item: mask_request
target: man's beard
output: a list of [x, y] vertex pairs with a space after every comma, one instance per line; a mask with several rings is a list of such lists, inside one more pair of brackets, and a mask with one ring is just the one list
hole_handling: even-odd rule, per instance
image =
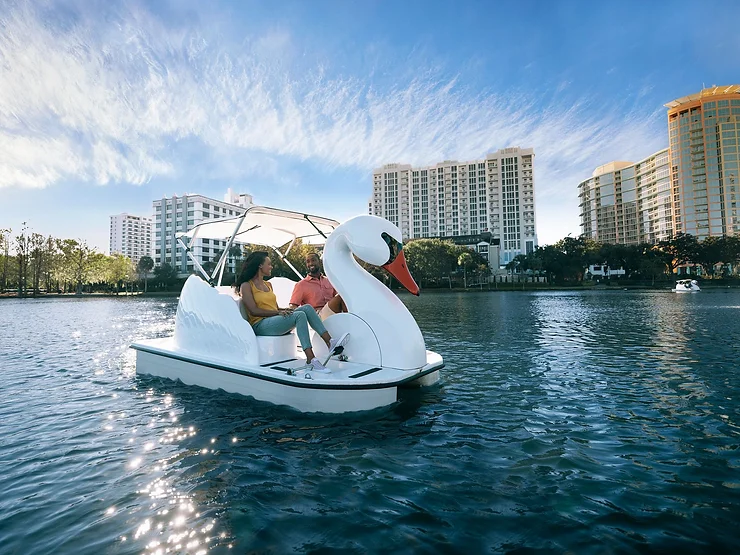
[[310, 275], [315, 276], [319, 276], [321, 273], [321, 271], [319, 267], [314, 267], [316, 268], [309, 268], [308, 270]]

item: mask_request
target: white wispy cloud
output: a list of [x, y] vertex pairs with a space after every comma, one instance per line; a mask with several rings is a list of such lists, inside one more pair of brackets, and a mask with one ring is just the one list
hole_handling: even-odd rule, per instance
[[[392, 88], [381, 89], [354, 75], [337, 75], [319, 66], [302, 67], [281, 58], [295, 55], [289, 32], [278, 28], [245, 42], [238, 50], [224, 47], [207, 29], [169, 25], [137, 5], [97, 5], [94, 11], [83, 3], [59, 13], [52, 4], [23, 3], [7, 5], [0, 17], [0, 187], [45, 187], [67, 178], [103, 184], [118, 182], [141, 184], [155, 176], [178, 176], [190, 170], [180, 166], [174, 153], [180, 140], [195, 140], [216, 153], [221, 149], [311, 161], [337, 167], [356, 167], [365, 171], [391, 160], [421, 165], [447, 158], [464, 160], [478, 157], [491, 150], [513, 145], [535, 148], [539, 201], [564, 197], [574, 202], [576, 184], [589, 175], [592, 168], [613, 158], [637, 160], [665, 145], [662, 111], [625, 110], [622, 106], [603, 107], [599, 101], [566, 102], [555, 84], [546, 103], [533, 92], [482, 93], [469, 90], [461, 78], [443, 77], [422, 68]], [[232, 171], [252, 171], [249, 165], [234, 164]]]

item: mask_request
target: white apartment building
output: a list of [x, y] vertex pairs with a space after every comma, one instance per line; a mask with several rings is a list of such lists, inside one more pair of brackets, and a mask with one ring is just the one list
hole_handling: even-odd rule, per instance
[[[175, 195], [153, 201], [154, 222], [153, 239], [153, 257], [156, 266], [167, 262], [175, 268], [182, 277], [193, 272], [194, 265], [177, 242], [175, 234], [187, 231], [203, 221], [237, 216], [253, 205], [253, 197], [248, 194], [235, 194], [229, 188], [222, 202], [199, 194], [186, 194], [180, 197]], [[200, 265], [210, 262], [218, 262], [217, 254], [223, 251], [227, 244], [227, 240], [196, 239], [191, 246], [191, 252]], [[232, 272], [236, 271], [235, 260], [230, 257], [225, 270]]]
[[504, 266], [517, 255], [532, 252], [537, 245], [534, 191], [533, 148], [510, 147], [487, 155], [484, 159], [462, 162], [447, 160], [431, 166], [413, 168], [409, 165], [387, 164], [373, 172], [373, 195], [370, 208], [371, 213], [388, 219], [400, 228], [404, 239], [437, 237], [450, 239], [471, 236], [471, 245], [479, 244], [472, 239], [477, 235], [490, 233], [490, 244], [500, 244], [498, 264]]
[[634, 245], [645, 243], [653, 244], [659, 241], [669, 239], [673, 233], [673, 220], [669, 150], [666, 148], [636, 163], [620, 161], [614, 161], [596, 168], [590, 178], [581, 182], [578, 187], [581, 225], [581, 233], [587, 237], [603, 243]]
[[126, 213], [110, 216], [110, 232], [109, 249], [111, 255], [121, 254], [131, 259], [136, 265], [143, 256], [151, 256], [152, 248], [152, 218], [134, 216]]

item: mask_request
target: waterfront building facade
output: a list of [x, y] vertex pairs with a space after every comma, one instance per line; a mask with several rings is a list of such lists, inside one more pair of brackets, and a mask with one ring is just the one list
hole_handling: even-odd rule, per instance
[[[177, 270], [179, 275], [183, 276], [193, 272], [195, 266], [177, 243], [176, 234], [187, 231], [201, 222], [216, 219], [233, 217], [243, 214], [244, 210], [254, 205], [250, 194], [234, 194], [230, 188], [222, 201], [196, 194], [175, 195], [153, 201], [153, 258], [156, 265], [168, 263]], [[193, 255], [201, 266], [218, 261], [218, 256], [227, 245], [227, 240], [196, 239], [190, 246]], [[225, 271], [236, 272], [236, 258], [229, 257]]]
[[596, 168], [590, 178], [581, 182], [578, 187], [578, 193], [582, 236], [604, 243], [632, 245], [656, 242], [670, 238], [674, 232], [669, 155], [668, 149], [664, 149], [638, 162], [614, 161]]
[[709, 236], [734, 235], [740, 233], [737, 211], [738, 192], [738, 146], [740, 142], [740, 85], [707, 88], [698, 93], [680, 98], [667, 104], [673, 202], [673, 209], [675, 216], [675, 231], [691, 234], [701, 240]]
[[[404, 239], [471, 237], [471, 246], [490, 253], [497, 252], [497, 260], [490, 260], [493, 268], [505, 265], [518, 255], [532, 252], [537, 245], [534, 187], [534, 149], [511, 147], [489, 154], [483, 159], [461, 162], [448, 160], [429, 166], [420, 167], [398, 164], [387, 164], [373, 172], [373, 195], [368, 209], [371, 213], [389, 220], [400, 228]], [[490, 234], [490, 240], [473, 240], [484, 233]], [[495, 244], [501, 249], [490, 249], [490, 244]]]
[[705, 88], [698, 93], [679, 98], [667, 104], [669, 147], [654, 154], [639, 163], [613, 162], [597, 168], [591, 177], [578, 185], [581, 227], [583, 235], [601, 242], [627, 244], [654, 243], [680, 233], [690, 234], [701, 240], [711, 236], [735, 235], [740, 233], [738, 215], [740, 140], [740, 85]]
[[110, 216], [109, 243], [109, 251], [111, 255], [121, 254], [129, 258], [136, 265], [143, 256], [152, 256], [152, 219], [150, 218], [130, 215], [126, 213]]

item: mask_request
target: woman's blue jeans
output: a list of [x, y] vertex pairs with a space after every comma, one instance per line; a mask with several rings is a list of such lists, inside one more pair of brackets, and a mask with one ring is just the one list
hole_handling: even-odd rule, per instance
[[293, 313], [287, 316], [277, 315], [265, 318], [253, 325], [255, 335], [268, 336], [280, 336], [290, 331], [295, 327], [301, 346], [304, 350], [312, 347], [309, 334], [308, 326], [315, 330], [319, 335], [323, 335], [327, 331], [314, 308], [310, 305], [304, 305], [295, 309]]

